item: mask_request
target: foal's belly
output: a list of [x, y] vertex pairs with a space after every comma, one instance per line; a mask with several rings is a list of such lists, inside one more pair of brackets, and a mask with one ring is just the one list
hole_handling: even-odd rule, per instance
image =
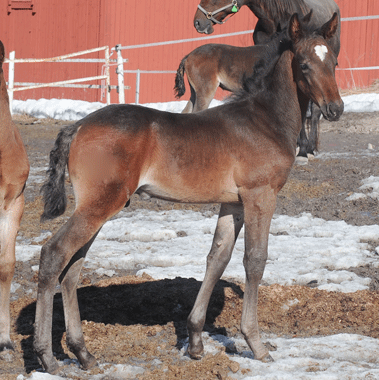
[[210, 176], [205, 176], [202, 172], [195, 177], [186, 178], [185, 174], [180, 176], [168, 176], [164, 175], [160, 176], [156, 173], [148, 174], [140, 179], [139, 185], [136, 193], [143, 195], [181, 203], [232, 203], [239, 202], [238, 188], [232, 179], [232, 175], [218, 177]]

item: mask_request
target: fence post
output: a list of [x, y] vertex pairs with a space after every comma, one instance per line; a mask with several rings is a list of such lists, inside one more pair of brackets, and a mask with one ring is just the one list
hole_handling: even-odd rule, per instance
[[121, 52], [121, 44], [115, 45], [115, 49], [117, 53], [117, 68], [116, 72], [118, 77], [118, 83], [119, 103], [124, 105], [125, 101], [125, 94], [124, 79], [124, 75], [123, 58]]
[[15, 61], [15, 51], [11, 51], [9, 55], [9, 64], [8, 83], [8, 90], [9, 104], [11, 115], [12, 113], [13, 99], [14, 91], [13, 93], [14, 83], [14, 78], [15, 64], [14, 59]]
[[137, 69], [136, 87], [136, 99], [135, 104], [139, 105], [139, 98], [140, 82], [140, 69]]
[[106, 95], [107, 105], [110, 105], [111, 101], [110, 100], [110, 75], [109, 64], [110, 56], [109, 52], [109, 48], [108, 46], [105, 50], [105, 55], [106, 73]]

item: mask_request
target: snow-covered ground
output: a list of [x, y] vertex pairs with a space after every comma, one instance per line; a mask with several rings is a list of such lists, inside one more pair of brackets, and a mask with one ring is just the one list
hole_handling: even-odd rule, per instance
[[[157, 279], [180, 277], [193, 277], [202, 281], [205, 271], [206, 256], [211, 245], [217, 217], [191, 211], [180, 211], [176, 210], [156, 212], [145, 210], [140, 210], [129, 213], [120, 213], [119, 217], [106, 223], [88, 253], [85, 265], [101, 274], [112, 276], [115, 268], [138, 269], [138, 274], [145, 272]], [[272, 222], [269, 241], [269, 256], [263, 280], [270, 284], [275, 283], [284, 285], [303, 284], [316, 280], [319, 288], [331, 291], [353, 292], [360, 289], [367, 289], [371, 279], [359, 277], [346, 269], [355, 266], [369, 265], [379, 267], [377, 256], [368, 250], [367, 241], [376, 241], [379, 235], [379, 225], [355, 227], [342, 221], [331, 221], [315, 218], [308, 214], [302, 214], [295, 217], [275, 215]], [[270, 337], [270, 341], [278, 345], [278, 350], [272, 353], [275, 362], [268, 364], [253, 361], [248, 353], [231, 359], [239, 362], [242, 368], [249, 367], [255, 376], [234, 375], [236, 379], [339, 379], [379, 379], [379, 340], [356, 335], [342, 334], [336, 336], [289, 339]], [[26, 113], [33, 116], [70, 120], [77, 120], [105, 105], [71, 100], [41, 100], [14, 101], [12, 113]], [[368, 112], [379, 111], [379, 94], [363, 94], [344, 97], [345, 112]], [[244, 271], [242, 263], [243, 249], [243, 229], [236, 244], [232, 259], [223, 277], [244, 281]], [[363, 181], [360, 192], [350, 196], [351, 201], [360, 197], [379, 198], [379, 177], [371, 176]], [[28, 244], [19, 240], [16, 249], [17, 260], [25, 261], [39, 255], [41, 246]], [[147, 104], [145, 106], [172, 112], [181, 112], [187, 101], [176, 102]], [[231, 344], [226, 337], [205, 335], [206, 350], [211, 352], [221, 345]], [[131, 378], [122, 376], [123, 371], [139, 371], [126, 366], [116, 366], [112, 369], [120, 374], [120, 378]], [[30, 379], [59, 379], [59, 377], [35, 372]], [[243, 342], [233, 341], [236, 346], [245, 347]], [[319, 368], [316, 372], [308, 371], [311, 366]], [[219, 105], [220, 101], [213, 101], [211, 106]], [[12, 284], [13, 292], [19, 284]], [[20, 375], [17, 380], [24, 380], [24, 376]], [[379, 245], [375, 251], [379, 255]]]

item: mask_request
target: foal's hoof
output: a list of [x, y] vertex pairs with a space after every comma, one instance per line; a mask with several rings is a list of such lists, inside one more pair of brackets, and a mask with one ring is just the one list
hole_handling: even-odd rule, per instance
[[267, 355], [260, 359], [258, 359], [264, 363], [267, 363], [274, 362], [274, 359], [270, 356], [272, 355], [268, 354]]
[[96, 366], [97, 365], [97, 361], [94, 356], [91, 355], [91, 356], [86, 362], [81, 364], [83, 370], [87, 370], [92, 368]]
[[88, 351], [86, 348], [83, 349], [77, 352], [73, 351], [80, 363], [83, 370], [87, 370], [97, 365], [97, 362], [95, 357], [90, 353]]
[[41, 363], [42, 361], [42, 365], [46, 372], [52, 375], [53, 375], [57, 374], [59, 370], [59, 366], [57, 361], [55, 359], [51, 360], [45, 360], [41, 358], [40, 359]]
[[0, 353], [1, 351], [10, 350], [14, 351], [14, 346], [13, 344], [10, 340], [5, 342], [0, 343]]
[[307, 165], [308, 163], [308, 158], [303, 156], [296, 156], [295, 160], [295, 164], [300, 165]]
[[188, 346], [186, 353], [191, 359], [197, 360], [201, 360], [204, 355], [204, 354], [203, 350], [195, 352], [194, 350], [192, 351]]

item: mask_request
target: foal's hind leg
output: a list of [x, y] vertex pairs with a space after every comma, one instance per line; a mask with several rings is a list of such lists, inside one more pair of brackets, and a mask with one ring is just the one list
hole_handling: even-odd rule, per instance
[[76, 253], [61, 275], [60, 278], [65, 318], [66, 332], [66, 343], [71, 352], [73, 352], [78, 359], [84, 369], [90, 368], [96, 364], [96, 360], [88, 351], [85, 346], [83, 335], [80, 315], [77, 296], [77, 286], [81, 269], [87, 252], [98, 233], [83, 247]]
[[209, 78], [210, 79], [206, 83], [202, 83], [200, 88], [197, 89], [196, 94], [196, 100], [194, 105], [193, 112], [196, 112], [207, 109], [209, 106], [216, 93], [216, 91], [219, 85], [219, 84], [218, 80], [216, 83]]
[[24, 196], [22, 193], [6, 210], [2, 210], [0, 214], [0, 242], [1, 246], [0, 257], [0, 351], [7, 349], [14, 349], [10, 338], [10, 292], [11, 284], [14, 273], [16, 259], [15, 258], [15, 244], [17, 233], [19, 228], [20, 222], [24, 207]]
[[242, 205], [238, 205], [222, 204], [213, 241], [211, 250], [207, 258], [207, 267], [205, 277], [192, 310], [187, 320], [187, 327], [189, 335], [189, 343], [188, 352], [191, 357], [196, 359], [200, 358], [203, 352], [203, 345], [201, 337], [202, 330], [205, 322], [207, 309], [211, 295], [215, 285], [220, 278], [230, 260], [233, 248], [238, 235], [243, 224], [243, 210]]
[[196, 93], [194, 89], [190, 83], [189, 82], [191, 94], [190, 99], [187, 104], [185, 108], [183, 109], [182, 113], [192, 113], [194, 108], [194, 105], [196, 101]]
[[[80, 260], [85, 254], [90, 244], [94, 236], [101, 226], [102, 222], [89, 223], [84, 216], [75, 212], [71, 218], [59, 230], [42, 248], [41, 252], [40, 261], [38, 289], [35, 324], [35, 328], [34, 347], [37, 354], [47, 372], [54, 373], [58, 370], [58, 364], [53, 356], [52, 347], [52, 327], [53, 301], [56, 285], [60, 276], [67, 266], [74, 272], [78, 270], [74, 260]], [[64, 284], [63, 289], [67, 289], [68, 282]], [[66, 322], [70, 327], [70, 322]]]

